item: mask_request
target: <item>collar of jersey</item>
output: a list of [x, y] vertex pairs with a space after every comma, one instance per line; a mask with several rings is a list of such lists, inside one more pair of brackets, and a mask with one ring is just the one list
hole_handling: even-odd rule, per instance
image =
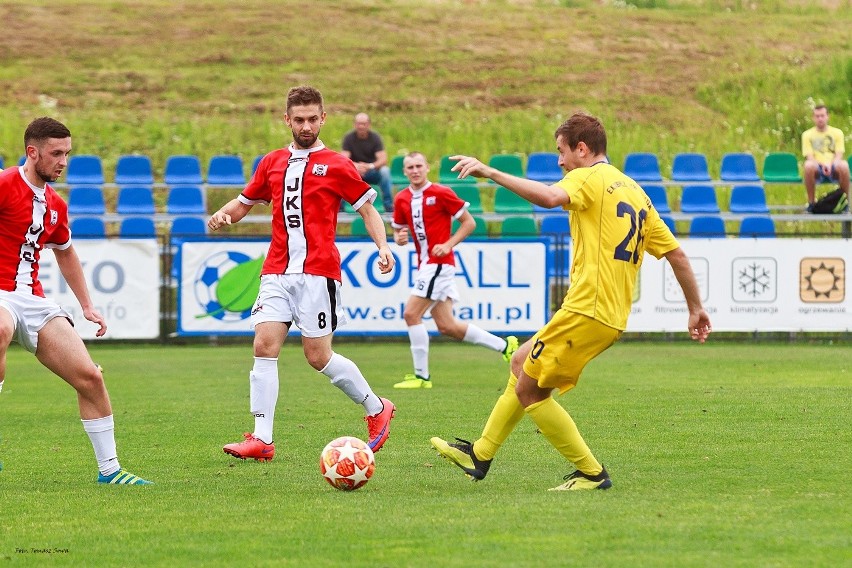
[[23, 170], [23, 166], [18, 166], [19, 174], [28, 187], [39, 197], [44, 198], [46, 191], [47, 184], [45, 184], [45, 187], [41, 188], [34, 185], [28, 180], [24, 174]]
[[294, 143], [291, 143], [288, 148], [292, 156], [297, 157], [305, 157], [312, 153], [326, 148], [320, 140], [319, 145], [308, 149], [301, 149], [295, 147]]
[[416, 190], [410, 186], [409, 187], [410, 191], [414, 194], [420, 194], [430, 187], [431, 187], [432, 183], [431, 181], [427, 181], [427, 182], [424, 186], [419, 189]]

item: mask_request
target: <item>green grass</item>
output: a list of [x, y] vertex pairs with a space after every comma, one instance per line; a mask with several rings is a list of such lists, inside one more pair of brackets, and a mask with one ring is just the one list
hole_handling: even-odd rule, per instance
[[440, 342], [433, 345], [432, 370], [437, 385], [430, 391], [393, 391], [389, 386], [410, 368], [406, 343], [345, 343], [336, 349], [359, 363], [378, 393], [392, 398], [399, 408], [389, 442], [377, 456], [377, 473], [366, 487], [352, 494], [335, 491], [322, 480], [318, 470], [319, 451], [334, 436], [365, 433], [360, 409], [306, 365], [297, 342], [291, 342], [280, 357], [282, 384], [276, 423], [277, 457], [269, 464], [235, 461], [220, 450], [249, 427], [247, 373], [251, 359], [251, 346], [122, 346], [93, 343], [92, 356], [104, 365], [116, 416], [119, 453], [124, 467], [156, 481], [155, 487], [97, 487], [92, 452], [76, 416], [73, 392], [18, 347], [10, 351], [6, 386], [0, 397], [3, 471], [0, 475], [0, 558], [30, 564], [46, 562], [32, 548], [69, 550], [50, 555], [52, 565], [101, 566], [233, 566], [563, 566], [581, 563], [603, 566], [840, 566], [852, 559], [848, 488], [852, 349], [848, 344], [712, 343], [702, 346], [683, 343], [621, 342], [591, 364], [576, 389], [561, 399], [615, 482], [611, 491], [576, 494], [547, 493], [570, 469], [525, 418], [503, 448], [485, 482], [472, 484], [453, 466], [437, 458], [427, 442], [430, 435], [476, 437], [506, 381], [505, 365], [496, 354], [471, 346]]
[[[554, 128], [573, 110], [584, 109], [602, 116], [609, 131], [609, 155], [617, 165], [629, 151], [657, 151], [667, 172], [675, 152], [698, 151], [708, 154], [715, 175], [722, 153], [736, 151], [767, 152], [781, 150], [798, 152], [800, 131], [810, 126], [810, 109], [815, 100], [830, 105], [832, 124], [852, 134], [850, 37], [840, 32], [852, 23], [849, 0], [743, 2], [736, 0], [545, 1], [529, 0], [478, 2], [399, 0], [332, 1], [313, 4], [308, 12], [295, 2], [205, 0], [186, 4], [162, 0], [128, 3], [101, 0], [69, 0], [61, 2], [0, 3], [0, 18], [9, 23], [0, 39], [0, 152], [10, 163], [22, 155], [21, 132], [34, 116], [48, 113], [66, 121], [74, 132], [75, 152], [99, 154], [110, 173], [120, 153], [142, 152], [152, 156], [159, 176], [168, 154], [192, 153], [206, 161], [216, 153], [239, 153], [247, 161], [287, 142], [289, 135], [280, 119], [287, 87], [302, 83], [313, 83], [325, 93], [329, 115], [322, 138], [334, 148], [358, 111], [368, 110], [391, 155], [417, 149], [429, 156], [436, 170], [441, 154], [463, 152], [486, 157], [495, 153], [552, 150]], [[53, 49], [33, 49], [31, 29], [41, 29], [49, 18]]]

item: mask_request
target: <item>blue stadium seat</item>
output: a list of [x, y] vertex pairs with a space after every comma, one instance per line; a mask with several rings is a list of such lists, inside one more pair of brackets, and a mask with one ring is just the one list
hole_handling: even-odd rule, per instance
[[536, 152], [529, 155], [527, 163], [526, 177], [543, 183], [552, 184], [559, 181], [564, 178], [564, 173], [558, 162], [558, 154], [550, 152]]
[[771, 217], [765, 216], [750, 216], [743, 218], [740, 227], [739, 236], [742, 238], [774, 238], [776, 234], [774, 222]]
[[244, 173], [242, 160], [239, 156], [233, 155], [216, 155], [211, 158], [208, 166], [207, 181], [208, 185], [223, 186], [243, 186], [246, 182]]
[[750, 153], [728, 153], [723, 156], [721, 163], [720, 177], [722, 181], [741, 182], [750, 182], [761, 181], [757, 172], [755, 159]]
[[68, 196], [68, 211], [69, 215], [100, 215], [104, 214], [106, 210], [103, 192], [100, 186], [74, 186], [70, 188]]
[[174, 237], [176, 235], [189, 236], [205, 235], [207, 231], [207, 226], [204, 220], [198, 217], [184, 216], [179, 217], [175, 217], [172, 221], [170, 232]]
[[115, 183], [120, 186], [127, 185], [141, 185], [154, 186], [154, 179], [151, 159], [145, 155], [121, 155], [117, 161], [115, 171]]
[[725, 227], [724, 222], [721, 217], [712, 215], [706, 216], [697, 216], [692, 219], [690, 223], [689, 236], [697, 238], [725, 238]]
[[121, 221], [119, 232], [120, 238], [152, 238], [156, 237], [156, 228], [152, 218], [146, 217], [127, 217]]
[[711, 181], [706, 157], [702, 154], [698, 153], [682, 153], [675, 155], [673, 160], [672, 171], [672, 179], [675, 181], [684, 181], [688, 182], [701, 181]]
[[661, 174], [658, 157], [653, 153], [629, 153], [625, 158], [623, 172], [637, 182], [659, 182], [663, 179]]
[[23, 156], [22, 155], [18, 162], [18, 166], [23, 166], [26, 161], [26, 155]]
[[174, 215], [183, 215], [206, 214], [206, 208], [204, 194], [200, 186], [190, 185], [192, 186], [176, 186], [170, 187], [167, 198], [166, 209], [167, 213]]
[[116, 207], [116, 213], [123, 215], [153, 215], [155, 212], [155, 207], [152, 189], [147, 186], [124, 186], [119, 189]]
[[676, 226], [674, 221], [671, 216], [665, 215], [661, 215], [662, 220], [669, 228], [673, 235], [677, 235]]
[[4, 164], [2, 156], [0, 156], [0, 169], [4, 169]]
[[566, 235], [570, 233], [569, 213], [564, 212], [560, 214], [549, 215], [543, 218], [541, 222], [540, 233], [544, 236]]
[[77, 217], [72, 220], [70, 224], [70, 229], [72, 234], [72, 238], [105, 238], [106, 234], [105, 224], [102, 219], [95, 217]]
[[548, 215], [541, 220], [540, 234], [551, 241], [548, 254], [548, 273], [550, 277], [558, 277], [567, 278], [570, 274], [570, 232], [569, 215], [564, 211], [560, 214]]
[[654, 207], [660, 214], [670, 213], [671, 211], [668, 201], [666, 191], [664, 186], [655, 184], [649, 184], [642, 184], [642, 188], [651, 200]]
[[565, 210], [561, 206], [557, 206], [552, 208], [547, 208], [540, 206], [536, 204], [531, 204], [533, 213], [537, 215], [541, 215], [558, 214], [565, 213]]
[[167, 158], [165, 167], [164, 180], [167, 185], [199, 185], [203, 184], [200, 161], [198, 157], [193, 155], [172, 155]]
[[733, 187], [730, 200], [730, 211], [733, 213], [756, 213], [769, 214], [769, 209], [766, 202], [765, 192], [762, 186], [756, 185], [741, 185]]
[[715, 190], [712, 186], [700, 185], [687, 185], [683, 187], [681, 199], [681, 211], [685, 213], [719, 213], [720, 211], [717, 200]]
[[104, 185], [104, 177], [101, 159], [97, 156], [91, 155], [76, 155], [69, 158], [66, 174], [66, 182], [69, 186], [76, 185]]

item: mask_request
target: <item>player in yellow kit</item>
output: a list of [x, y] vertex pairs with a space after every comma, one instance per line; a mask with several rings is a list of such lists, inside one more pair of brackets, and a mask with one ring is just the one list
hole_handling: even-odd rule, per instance
[[688, 329], [693, 339], [703, 343], [711, 331], [709, 317], [702, 307], [698, 287], [687, 257], [639, 185], [606, 161], [606, 134], [602, 124], [593, 116], [577, 112], [559, 127], [555, 133], [560, 166], [568, 172], [564, 179], [552, 186], [500, 172], [471, 157], [454, 156], [459, 177], [485, 177], [544, 208], [560, 206], [569, 211], [574, 254], [569, 290], [561, 307], [548, 323], [513, 354], [508, 385], [493, 409], [480, 438], [473, 443], [459, 439], [453, 444], [435, 436], [430, 441], [439, 453], [463, 469], [473, 480], [483, 480], [497, 451], [526, 412], [547, 440], [578, 469], [564, 478], [565, 482], [552, 490], [607, 489], [612, 485], [607, 471], [589, 449], [568, 412], [550, 396], [555, 388], [562, 394], [575, 386], [585, 365], [614, 343], [625, 329], [632, 302], [633, 289], [646, 250], [657, 258], [667, 258], [684, 292], [689, 312]]

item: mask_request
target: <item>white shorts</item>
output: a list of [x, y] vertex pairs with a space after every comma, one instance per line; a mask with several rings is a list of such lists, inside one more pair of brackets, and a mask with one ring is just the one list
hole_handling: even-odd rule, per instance
[[338, 326], [347, 323], [344, 309], [341, 304], [340, 282], [330, 278], [308, 274], [270, 274], [262, 276], [258, 297], [251, 312], [251, 327], [264, 322], [295, 323], [304, 337], [321, 337], [331, 334]]
[[52, 319], [56, 317], [65, 317], [73, 325], [72, 315], [62, 308], [55, 302], [40, 296], [6, 291], [0, 291], [0, 307], [4, 308], [11, 314], [14, 324], [14, 339], [28, 351], [35, 354], [38, 343], [38, 332]]
[[414, 286], [412, 290], [412, 295], [433, 300], [437, 302], [446, 300], [448, 298], [457, 303], [460, 299], [456, 284], [455, 277], [455, 266], [446, 264], [426, 264], [420, 266], [414, 280]]

